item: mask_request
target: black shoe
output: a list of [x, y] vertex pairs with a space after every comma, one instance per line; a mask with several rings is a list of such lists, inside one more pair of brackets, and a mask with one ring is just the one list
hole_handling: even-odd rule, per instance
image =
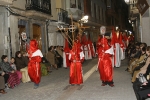
[[114, 84], [109, 84], [110, 87], [114, 87]]

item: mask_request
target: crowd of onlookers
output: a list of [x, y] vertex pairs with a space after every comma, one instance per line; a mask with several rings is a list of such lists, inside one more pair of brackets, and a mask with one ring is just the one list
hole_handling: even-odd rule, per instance
[[137, 98], [137, 100], [146, 100], [144, 99], [149, 98], [150, 94], [150, 47], [149, 45], [148, 47], [146, 43], [142, 43], [136, 42], [137, 43], [131, 42], [128, 46], [128, 48], [126, 50], [126, 54], [128, 58], [129, 62], [129, 65], [126, 70], [127, 71], [130, 73], [132, 77], [131, 82], [133, 83], [133, 87], [135, 94]]
[[[18, 51], [15, 53], [15, 57], [12, 57], [9, 62], [7, 55], [3, 55], [1, 56], [0, 69], [0, 92], [1, 94], [5, 94], [6, 93], [5, 89], [13, 88], [17, 86], [22, 82], [23, 83], [31, 82], [30, 78], [28, 74], [28, 68], [27, 68], [29, 60], [27, 52], [24, 52]], [[41, 67], [41, 72], [42, 76], [43, 76], [47, 75], [53, 71], [50, 70], [54, 69], [58, 70], [58, 68], [62, 67], [63, 61], [63, 47], [59, 46], [52, 46], [48, 48], [48, 53], [42, 58]]]

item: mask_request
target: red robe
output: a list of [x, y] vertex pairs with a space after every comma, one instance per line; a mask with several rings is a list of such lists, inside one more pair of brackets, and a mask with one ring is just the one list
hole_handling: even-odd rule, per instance
[[63, 67], [70, 67], [69, 54], [70, 50], [69, 46], [68, 41], [69, 40], [65, 39], [65, 44], [64, 51], [63, 60], [64, 58], [63, 63]]
[[108, 53], [105, 53], [105, 51], [106, 51], [111, 48], [110, 47], [108, 44], [108, 42], [106, 38], [102, 38], [101, 41], [101, 43], [99, 43], [98, 50], [98, 55], [99, 59], [98, 64], [98, 68], [100, 75], [100, 80], [102, 80], [104, 82], [112, 82], [113, 80], [113, 73], [112, 60], [111, 59], [112, 55]]
[[82, 84], [83, 83], [82, 70], [82, 61], [84, 60], [84, 56], [83, 51], [81, 55], [81, 52], [75, 53], [72, 49], [70, 52], [69, 59], [71, 60], [70, 71], [70, 84]]
[[31, 79], [31, 81], [37, 84], [39, 84], [39, 83], [41, 79], [41, 70], [40, 66], [41, 58], [40, 56], [33, 56], [35, 57], [31, 57], [29, 62], [28, 65], [28, 73]]
[[88, 40], [88, 44], [90, 45], [90, 49], [92, 57], [95, 57], [95, 49], [91, 40]]

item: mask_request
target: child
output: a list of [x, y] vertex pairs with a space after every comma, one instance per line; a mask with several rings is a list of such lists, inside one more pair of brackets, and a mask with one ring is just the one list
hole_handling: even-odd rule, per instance
[[20, 80], [21, 80], [22, 76], [22, 73], [16, 69], [16, 66], [14, 62], [15, 62], [15, 58], [13, 56], [10, 61], [10, 65], [16, 72]]

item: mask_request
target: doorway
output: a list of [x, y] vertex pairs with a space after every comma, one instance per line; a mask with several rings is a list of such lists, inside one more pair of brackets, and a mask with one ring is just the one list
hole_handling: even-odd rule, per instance
[[19, 32], [19, 50], [22, 52], [26, 52], [27, 50], [27, 49], [26, 40], [25, 42], [22, 38], [22, 33], [25, 32], [25, 26], [23, 25], [18, 25], [19, 30], [18, 34]]
[[33, 25], [33, 39], [35, 39], [38, 43], [38, 47], [41, 51], [42, 50], [42, 46], [41, 33], [41, 29], [40, 25], [34, 24]]

